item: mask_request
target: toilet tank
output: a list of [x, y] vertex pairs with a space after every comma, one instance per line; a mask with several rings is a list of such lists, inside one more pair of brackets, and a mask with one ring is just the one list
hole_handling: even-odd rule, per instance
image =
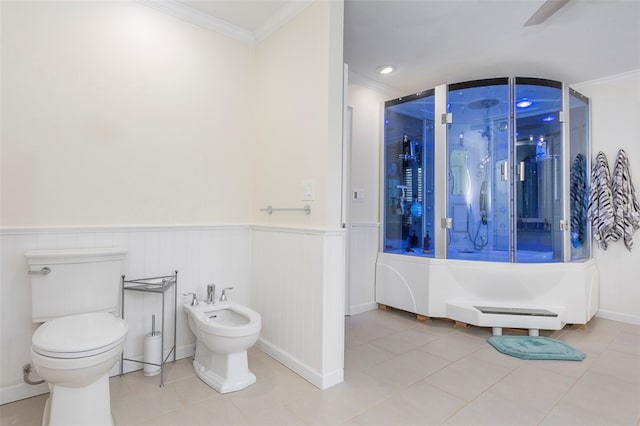
[[128, 251], [123, 248], [94, 248], [90, 249], [71, 249], [33, 250], [25, 252], [32, 291], [32, 322], [42, 322], [58, 317], [75, 314], [100, 311], [115, 312], [118, 306], [123, 259]]

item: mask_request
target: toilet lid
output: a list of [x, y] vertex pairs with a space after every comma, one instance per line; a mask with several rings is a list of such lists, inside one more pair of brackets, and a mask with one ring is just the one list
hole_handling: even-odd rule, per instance
[[32, 338], [32, 349], [41, 355], [60, 358], [77, 358], [95, 355], [106, 351], [118, 345], [127, 333], [127, 325], [123, 320], [105, 312], [74, 315], [53, 319], [40, 326], [35, 332]]

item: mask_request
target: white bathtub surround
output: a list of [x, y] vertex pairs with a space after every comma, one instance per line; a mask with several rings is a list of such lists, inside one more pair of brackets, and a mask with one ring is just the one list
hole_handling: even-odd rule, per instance
[[344, 349], [344, 230], [316, 230], [259, 226], [253, 226], [252, 237], [251, 307], [262, 314], [262, 332], [257, 346], [323, 390], [343, 381]]
[[[585, 324], [597, 313], [599, 300], [599, 273], [594, 259], [583, 262], [527, 264], [424, 258], [379, 253], [376, 270], [376, 300], [380, 303], [426, 316], [443, 317], [479, 326], [500, 328], [504, 327], [525, 328], [534, 330], [543, 329], [559, 330], [566, 324]], [[481, 313], [477, 306], [506, 308], [547, 310], [556, 313], [558, 317], [491, 314]]]

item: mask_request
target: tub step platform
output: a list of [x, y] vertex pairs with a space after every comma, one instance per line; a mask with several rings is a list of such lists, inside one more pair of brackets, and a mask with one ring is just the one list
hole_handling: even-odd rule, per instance
[[538, 335], [539, 329], [560, 330], [565, 326], [565, 308], [558, 306], [526, 306], [506, 305], [499, 303], [456, 302], [447, 302], [447, 318], [481, 327], [492, 327], [494, 336], [502, 334], [502, 328], [512, 328], [529, 329], [529, 335]]
[[558, 314], [545, 309], [512, 308], [498, 307], [474, 306], [474, 308], [478, 309], [484, 314], [516, 315], [542, 316], [553, 317], [557, 317]]

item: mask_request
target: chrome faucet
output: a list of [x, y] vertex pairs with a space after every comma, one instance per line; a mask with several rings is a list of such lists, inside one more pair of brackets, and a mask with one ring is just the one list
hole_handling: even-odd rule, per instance
[[188, 293], [183, 293], [183, 296], [187, 296], [191, 295], [192, 297], [191, 303], [190, 304], [191, 306], [195, 306], [199, 304], [198, 303], [196, 296], [196, 293], [194, 292], [186, 292]]
[[234, 288], [232, 287], [227, 287], [222, 290], [222, 293], [220, 297], [220, 302], [228, 301], [226, 293], [227, 290], [231, 290]]
[[214, 304], [215, 302], [215, 284], [208, 284], [207, 287], [207, 297], [205, 301], [205, 303], [210, 304]]

